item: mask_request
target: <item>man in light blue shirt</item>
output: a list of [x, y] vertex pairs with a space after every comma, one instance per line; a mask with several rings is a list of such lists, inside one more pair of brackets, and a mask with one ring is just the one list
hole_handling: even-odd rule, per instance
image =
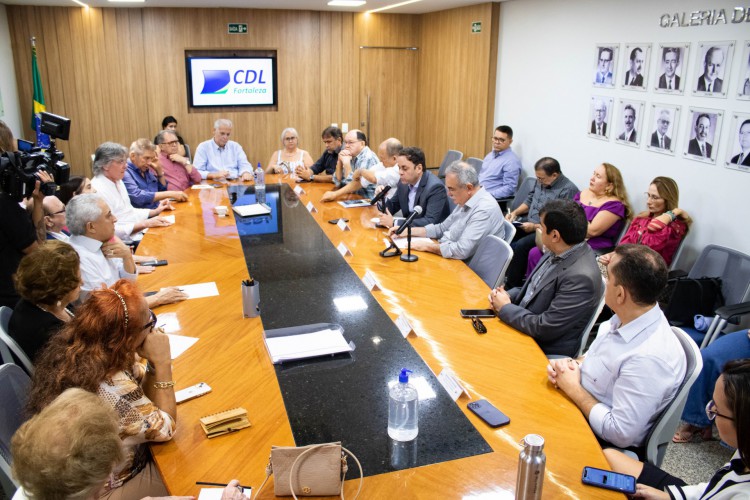
[[497, 199], [510, 197], [515, 194], [522, 165], [519, 159], [510, 147], [513, 141], [513, 132], [511, 126], [501, 125], [495, 129], [492, 139], [492, 151], [484, 158], [479, 176], [479, 182], [481, 186]]
[[214, 137], [199, 144], [195, 153], [194, 166], [199, 172], [202, 179], [234, 179], [241, 177], [242, 182], [252, 180], [252, 166], [248, 161], [247, 157], [241, 145], [236, 142], [229, 140], [233, 126], [231, 121], [227, 119], [218, 119], [214, 124]]
[[[429, 224], [423, 227], [415, 227], [411, 229], [413, 237], [424, 237], [438, 239], [438, 241], [412, 241], [411, 250], [432, 252], [446, 258], [467, 260], [472, 257], [481, 240], [490, 234], [503, 238], [504, 234], [503, 216], [495, 199], [479, 185], [476, 172], [473, 167], [464, 162], [455, 162], [446, 169], [445, 184], [448, 194], [457, 206], [445, 220], [437, 224]], [[390, 228], [390, 234], [394, 234], [398, 227]]]
[[673, 399], [686, 374], [686, 361], [683, 348], [657, 304], [657, 299], [667, 283], [667, 268], [661, 256], [647, 246], [626, 244], [617, 247], [608, 265], [608, 275], [605, 293], [606, 304], [616, 313], [609, 321], [602, 324], [597, 337], [584, 357], [577, 360], [563, 359], [551, 360], [548, 369], [549, 380], [569, 396], [587, 418], [603, 447], [635, 448], [636, 453], [642, 454], [646, 437], [662, 412]]

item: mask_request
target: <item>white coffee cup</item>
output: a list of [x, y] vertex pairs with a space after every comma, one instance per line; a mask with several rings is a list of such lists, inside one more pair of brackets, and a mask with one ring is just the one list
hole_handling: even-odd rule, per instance
[[228, 209], [226, 206], [215, 206], [214, 210], [219, 217], [224, 217], [227, 215]]

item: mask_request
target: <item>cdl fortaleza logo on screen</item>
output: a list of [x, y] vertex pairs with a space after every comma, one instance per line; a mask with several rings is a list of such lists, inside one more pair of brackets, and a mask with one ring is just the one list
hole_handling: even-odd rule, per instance
[[223, 70], [203, 69], [204, 80], [204, 84], [201, 94], [228, 94], [230, 83], [235, 83], [231, 90], [235, 94], [239, 94], [258, 93], [265, 94], [268, 89], [264, 87], [253, 86], [256, 85], [267, 85], [264, 76], [264, 70], [236, 70], [232, 76], [229, 70]]

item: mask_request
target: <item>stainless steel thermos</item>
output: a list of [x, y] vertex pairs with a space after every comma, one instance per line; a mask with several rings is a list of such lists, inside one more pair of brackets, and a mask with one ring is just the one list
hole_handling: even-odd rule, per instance
[[544, 438], [536, 434], [527, 434], [520, 444], [524, 447], [520, 452], [515, 497], [516, 500], [540, 500], [542, 496], [542, 491], [546, 461], [546, 457], [543, 451], [544, 445]]

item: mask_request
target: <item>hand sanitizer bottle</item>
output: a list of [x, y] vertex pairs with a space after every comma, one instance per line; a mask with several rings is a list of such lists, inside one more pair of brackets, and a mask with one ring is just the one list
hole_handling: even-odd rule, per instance
[[399, 377], [399, 382], [390, 388], [389, 399], [388, 434], [393, 440], [400, 441], [410, 441], [417, 437], [418, 431], [418, 395], [416, 389], [408, 382], [410, 370], [405, 368], [401, 370]]

